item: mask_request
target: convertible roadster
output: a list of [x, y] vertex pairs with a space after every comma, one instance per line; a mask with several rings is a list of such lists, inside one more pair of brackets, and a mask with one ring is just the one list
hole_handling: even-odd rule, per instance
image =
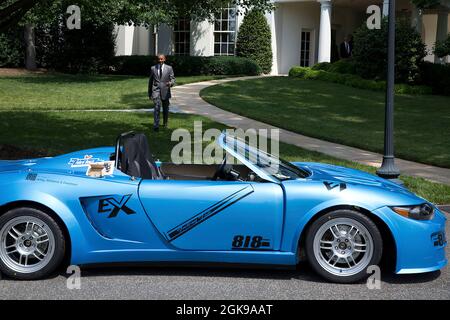
[[[223, 133], [217, 141], [226, 153], [220, 165], [155, 163], [144, 134], [127, 133], [119, 136], [114, 146], [85, 150], [50, 158], [0, 162], [0, 271], [7, 276], [18, 279], [36, 279], [46, 277], [64, 262], [81, 266], [117, 263], [203, 264], [208, 263], [227, 265], [260, 265], [278, 267], [293, 267], [305, 259], [318, 274], [332, 282], [349, 283], [360, 281], [368, 276], [369, 267], [380, 264], [382, 259], [392, 264], [395, 272], [400, 274], [431, 272], [446, 266], [445, 216], [431, 203], [413, 194], [403, 186], [357, 170], [319, 163], [289, 163], [250, 146], [238, 138]], [[231, 164], [230, 157], [237, 160]]]

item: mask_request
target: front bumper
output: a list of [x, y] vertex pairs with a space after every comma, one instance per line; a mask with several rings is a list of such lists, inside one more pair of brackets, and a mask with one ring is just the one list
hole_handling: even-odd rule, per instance
[[404, 274], [421, 273], [435, 271], [441, 269], [447, 264], [446, 253], [446, 248], [447, 244], [445, 227], [447, 219], [444, 214], [435, 207], [435, 215], [433, 219], [428, 221], [419, 221], [403, 217], [395, 213], [388, 207], [383, 207], [373, 212], [387, 223], [393, 235], [396, 245], [397, 260], [395, 273]]

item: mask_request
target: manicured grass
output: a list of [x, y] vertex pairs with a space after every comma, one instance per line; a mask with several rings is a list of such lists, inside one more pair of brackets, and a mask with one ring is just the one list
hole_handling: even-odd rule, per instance
[[[24, 148], [29, 148], [42, 151], [45, 155], [54, 155], [93, 147], [113, 145], [116, 137], [119, 133], [132, 130], [146, 133], [149, 138], [151, 148], [156, 157], [164, 161], [169, 161], [172, 148], [179, 141], [171, 141], [172, 130], [183, 127], [193, 133], [193, 121], [203, 121], [203, 131], [210, 128], [225, 129], [225, 127], [208, 119], [199, 116], [178, 114], [170, 114], [169, 129], [154, 133], [151, 129], [152, 123], [151, 114], [108, 112], [44, 112], [0, 111], [0, 117], [2, 121], [0, 128], [0, 144], [9, 144]], [[311, 152], [291, 145], [280, 144], [280, 155], [290, 161], [304, 161], [323, 162], [355, 168], [374, 173], [374, 168], [347, 161], [340, 160], [315, 152]], [[441, 184], [433, 183], [423, 179], [401, 176], [407, 187], [421, 196], [439, 204], [450, 203], [450, 186]]]
[[[50, 74], [30, 75], [6, 77], [0, 77], [0, 110], [75, 110], [98, 109], [132, 109], [153, 107], [147, 96], [148, 78], [144, 77], [119, 76], [115, 75], [73, 75], [54, 73]], [[193, 76], [189, 77], [176, 77], [177, 85], [214, 79], [224, 78], [224, 76]]]
[[[207, 101], [221, 108], [283, 128], [309, 136], [381, 153], [383, 152], [384, 129], [384, 93], [358, 89], [327, 82], [297, 79], [289, 77], [269, 77], [242, 81], [231, 82], [206, 88], [201, 92], [201, 96]], [[424, 163], [450, 168], [450, 97], [426, 95], [396, 95], [395, 100], [395, 152], [398, 157]]]

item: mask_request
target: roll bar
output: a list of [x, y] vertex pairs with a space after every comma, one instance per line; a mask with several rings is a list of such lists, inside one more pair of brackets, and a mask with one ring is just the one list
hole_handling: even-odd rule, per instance
[[123, 139], [129, 136], [131, 136], [135, 135], [135, 132], [133, 131], [128, 131], [130, 132], [126, 132], [119, 135], [116, 140], [115, 153], [115, 168], [119, 170], [120, 148], [120, 144], [121, 145]]

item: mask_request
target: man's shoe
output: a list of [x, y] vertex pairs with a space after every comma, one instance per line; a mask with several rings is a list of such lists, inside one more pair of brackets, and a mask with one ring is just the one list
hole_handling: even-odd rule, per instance
[[159, 128], [158, 127], [154, 127], [153, 131], [154, 129], [154, 132], [159, 132]]
[[165, 128], [167, 128], [167, 124], [165, 124], [167, 123], [163, 124], [163, 128], [167, 129]]

